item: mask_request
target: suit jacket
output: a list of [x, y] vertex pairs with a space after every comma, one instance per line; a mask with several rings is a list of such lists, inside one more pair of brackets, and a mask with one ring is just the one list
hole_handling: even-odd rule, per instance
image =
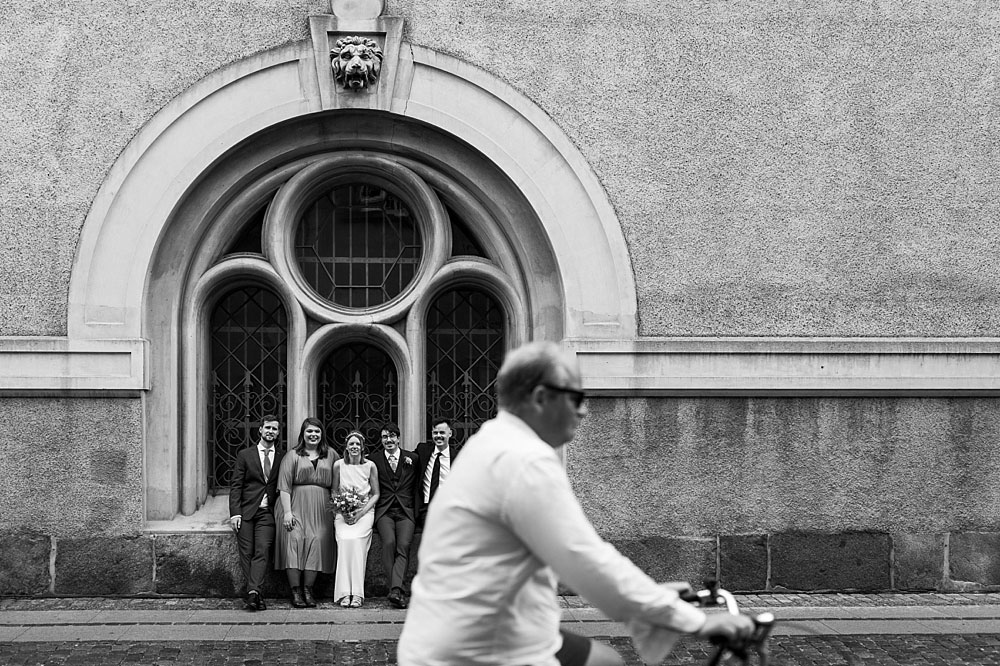
[[266, 491], [268, 499], [268, 506], [273, 510], [277, 501], [277, 484], [279, 469], [285, 451], [280, 451], [275, 447], [270, 473], [266, 480], [264, 476], [256, 443], [255, 444], [240, 451], [237, 455], [231, 480], [229, 502], [231, 516], [240, 515], [245, 519], [251, 519], [257, 511]]
[[[418, 444], [416, 448], [416, 452], [419, 459], [418, 502], [418, 515], [422, 521], [426, 514], [427, 506], [423, 500], [423, 480], [425, 476], [427, 468], [431, 463], [432, 455], [436, 447], [432, 441], [426, 441]], [[455, 459], [460, 451], [460, 447], [453, 442], [449, 442], [449, 446], [450, 464], [454, 464]]]
[[369, 457], [377, 467], [380, 495], [374, 511], [376, 523], [397, 502], [409, 519], [416, 523], [416, 514], [418, 498], [420, 490], [419, 461], [415, 453], [399, 449], [399, 458], [396, 471], [392, 471], [383, 449], [372, 452]]

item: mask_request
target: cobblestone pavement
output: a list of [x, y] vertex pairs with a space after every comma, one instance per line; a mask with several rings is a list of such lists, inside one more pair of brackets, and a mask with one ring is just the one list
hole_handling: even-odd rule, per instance
[[[395, 664], [395, 641], [406, 612], [389, 608], [385, 599], [368, 599], [363, 611], [344, 611], [327, 602], [311, 612], [292, 610], [284, 599], [269, 600], [270, 612], [246, 613], [238, 599], [156, 598], [0, 598], [0, 641], [0, 666], [118, 666], [151, 664], [157, 666], [280, 666], [288, 664], [379, 666]], [[1000, 665], [1000, 593], [923, 594], [789, 594], [737, 595], [742, 608], [749, 611], [773, 610], [780, 620], [772, 640], [772, 664], [777, 666], [882, 665]], [[576, 622], [571, 628], [613, 645], [631, 666], [641, 664], [628, 638], [614, 632], [623, 630], [578, 597], [563, 597], [564, 621]], [[669, 666], [697, 666], [708, 661], [707, 645], [684, 639], [665, 663]], [[142, 641], [126, 631], [144, 633]]]
[[[0, 643], [0, 664], [7, 666], [119, 666], [147, 664], [158, 666], [263, 666], [295, 664], [350, 666], [386, 666], [395, 664], [395, 641], [380, 640], [328, 642], [310, 641], [241, 642], [217, 641], [154, 642], [126, 643], [103, 641], [66, 643]], [[857, 666], [877, 664], [883, 666], [936, 664], [980, 666], [1000, 664], [1000, 635], [952, 635], [918, 636], [897, 636], [777, 637], [772, 640], [772, 665], [777, 666]], [[664, 664], [668, 666], [707, 664], [709, 653], [701, 644], [681, 643]], [[619, 650], [629, 666], [642, 664], [627, 639], [614, 637], [600, 639]]]

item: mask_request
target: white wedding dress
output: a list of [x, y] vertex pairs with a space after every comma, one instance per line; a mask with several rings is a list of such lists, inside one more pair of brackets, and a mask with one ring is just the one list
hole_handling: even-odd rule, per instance
[[[347, 525], [342, 514], [337, 513], [334, 519], [337, 548], [337, 557], [334, 590], [334, 601], [339, 602], [343, 597], [351, 595], [364, 599], [365, 595], [364, 583], [367, 558], [372, 538], [374, 519], [374, 510], [370, 510], [353, 525]], [[374, 463], [367, 461], [357, 466], [340, 462], [340, 492], [349, 488], [358, 489], [365, 498], [370, 494], [369, 476], [371, 467]]]

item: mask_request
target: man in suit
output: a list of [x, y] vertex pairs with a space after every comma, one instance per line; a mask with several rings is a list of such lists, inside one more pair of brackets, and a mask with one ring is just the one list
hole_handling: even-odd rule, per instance
[[283, 452], [277, 451], [275, 447], [279, 433], [278, 417], [267, 415], [262, 418], [258, 443], [241, 451], [237, 455], [230, 487], [230, 524], [237, 536], [241, 567], [247, 582], [246, 608], [251, 611], [265, 610], [266, 606], [261, 590], [271, 559], [271, 553], [275, 538], [275, 522], [272, 510], [277, 500], [277, 478]]
[[406, 608], [408, 604], [403, 585], [409, 562], [409, 551], [415, 528], [419, 486], [418, 460], [416, 454], [401, 449], [399, 442], [400, 431], [395, 423], [386, 423], [380, 432], [383, 451], [370, 456], [378, 471], [380, 495], [375, 508], [375, 525], [381, 541], [383, 567], [389, 580], [389, 602], [397, 608]]
[[419, 497], [418, 524], [422, 526], [426, 518], [427, 509], [431, 500], [450, 472], [451, 466], [458, 452], [458, 448], [451, 442], [452, 434], [451, 422], [449, 418], [438, 417], [432, 423], [431, 441], [419, 443], [416, 450], [418, 456], [421, 482], [421, 490]]

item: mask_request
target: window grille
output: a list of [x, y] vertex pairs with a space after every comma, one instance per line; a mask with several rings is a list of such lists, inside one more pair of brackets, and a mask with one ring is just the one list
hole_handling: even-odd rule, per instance
[[317, 295], [332, 303], [349, 308], [374, 307], [390, 301], [403, 292], [414, 279], [421, 259], [422, 249], [420, 234], [408, 208], [397, 198], [383, 189], [371, 185], [351, 184], [332, 188], [309, 206], [299, 222], [295, 237], [295, 255], [303, 277]]
[[286, 423], [286, 399], [287, 317], [281, 302], [274, 293], [259, 287], [244, 287], [230, 292], [219, 301], [213, 312], [211, 328], [211, 395], [209, 407], [210, 441], [209, 487], [214, 491], [228, 487], [236, 453], [259, 440], [260, 416], [274, 413], [282, 424]]
[[397, 371], [391, 359], [380, 349], [364, 343], [352, 343], [337, 348], [326, 359], [319, 374], [318, 417], [325, 425], [328, 444], [342, 454], [344, 441], [348, 432], [357, 429], [365, 435], [369, 452], [379, 449], [381, 428], [385, 422], [398, 422], [399, 415]]
[[452, 419], [453, 441], [462, 444], [486, 420], [496, 415], [495, 379], [504, 355], [505, 347], [502, 309], [487, 292], [472, 288], [460, 288], [445, 292], [435, 300], [429, 309], [427, 319], [427, 428], [431, 428], [433, 418], [443, 417]]

